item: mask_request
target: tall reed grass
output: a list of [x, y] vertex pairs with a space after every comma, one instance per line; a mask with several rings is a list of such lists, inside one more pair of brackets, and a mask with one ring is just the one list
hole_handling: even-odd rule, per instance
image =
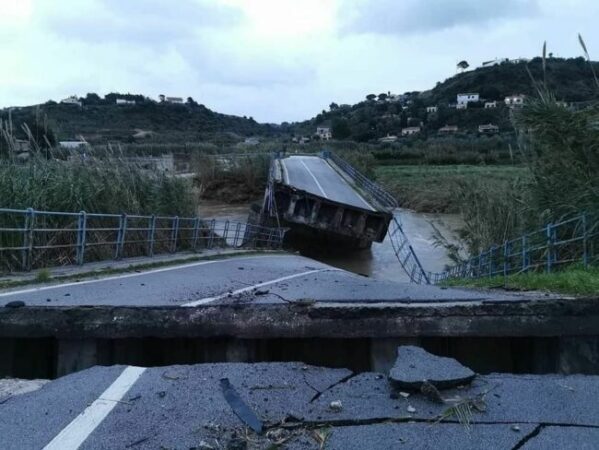
[[40, 210], [75, 212], [82, 211], [104, 213], [135, 213], [173, 215], [195, 215], [197, 204], [190, 181], [174, 177], [155, 171], [147, 170], [114, 156], [101, 159], [84, 159], [66, 160], [46, 159], [40, 156], [34, 156], [24, 163], [8, 162], [0, 165], [0, 207], [22, 209], [30, 207]]
[[[471, 252], [474, 253], [549, 222], [558, 221], [585, 211], [594, 216], [599, 215], [599, 104], [589, 104], [585, 109], [571, 109], [558, 102], [547, 87], [547, 72], [539, 81], [528, 71], [538, 95], [528, 100], [524, 108], [514, 113], [512, 118], [518, 135], [518, 148], [527, 170], [526, 174], [499, 188], [496, 184], [488, 185], [483, 179], [475, 183], [457, 185], [453, 194], [461, 197], [462, 212], [466, 223], [463, 236]], [[591, 62], [584, 40], [579, 35], [579, 40], [586, 58]], [[599, 91], [599, 82], [591, 63], [590, 71]], [[543, 68], [545, 68], [545, 45], [543, 51]]]

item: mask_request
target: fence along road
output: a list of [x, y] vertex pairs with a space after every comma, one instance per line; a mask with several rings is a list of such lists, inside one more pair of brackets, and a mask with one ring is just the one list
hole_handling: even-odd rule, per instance
[[0, 271], [29, 270], [33, 268], [63, 265], [73, 262], [80, 264], [89, 261], [107, 260], [135, 256], [152, 256], [159, 253], [172, 253], [183, 250], [194, 251], [223, 247], [278, 249], [282, 247], [283, 229], [260, 226], [246, 223], [173, 216], [80, 213], [39, 211], [30, 208], [26, 210], [0, 209]]
[[495, 245], [466, 261], [451, 268], [447, 271], [430, 275], [433, 281], [437, 282], [451, 278], [476, 278], [498, 276], [506, 277], [512, 274], [543, 271], [549, 273], [569, 265], [578, 264], [585, 268], [595, 265], [599, 265], [599, 218], [586, 214], [582, 214], [575, 217], [555, 223], [551, 223], [542, 228], [505, 242], [501, 245]]

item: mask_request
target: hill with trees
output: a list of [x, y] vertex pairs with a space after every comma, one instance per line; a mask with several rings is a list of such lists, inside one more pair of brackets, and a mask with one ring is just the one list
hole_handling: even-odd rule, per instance
[[[93, 92], [79, 99], [81, 106], [50, 101], [42, 105], [11, 109], [10, 115], [19, 137], [25, 139], [25, 134], [21, 129], [20, 124], [27, 123], [32, 130], [43, 126], [55, 140], [77, 139], [81, 136], [90, 143], [123, 142], [143, 142], [149, 140], [153, 142], [187, 142], [207, 140], [241, 140], [245, 137], [254, 135], [267, 136], [278, 133], [278, 127], [270, 124], [260, 124], [251, 117], [242, 117], [217, 113], [189, 98], [182, 104], [155, 101], [141, 95], [112, 93], [103, 98]], [[0, 110], [0, 119], [9, 120], [9, 110]], [[124, 104], [116, 104], [118, 98], [136, 103]]]
[[[506, 96], [522, 94], [528, 96], [534, 96], [536, 92], [535, 83], [545, 80], [547, 88], [561, 101], [572, 103], [596, 100], [598, 96], [593, 74], [588, 62], [583, 57], [566, 59], [550, 57], [545, 60], [547, 69], [543, 73], [543, 59], [535, 58], [527, 62], [504, 62], [500, 64], [464, 71], [468, 66], [466, 61], [460, 62], [462, 72], [436, 85], [433, 89], [422, 92], [407, 92], [401, 95], [392, 95], [391, 92], [365, 95], [365, 100], [354, 105], [341, 105], [331, 103], [328, 111], [323, 111], [312, 119], [291, 125], [292, 132], [299, 135], [313, 135], [316, 126], [327, 123], [331, 126], [334, 139], [346, 139], [361, 142], [371, 141], [390, 135], [401, 136], [401, 129], [418, 125], [423, 128], [416, 140], [438, 135], [438, 130], [445, 125], [458, 125], [459, 134], [477, 135], [479, 125], [492, 123], [498, 126], [501, 132], [513, 132], [509, 110], [503, 103]], [[474, 92], [480, 94], [480, 101], [469, 103], [467, 109], [455, 109], [456, 94]], [[486, 109], [483, 104], [487, 102], [497, 101], [497, 107]], [[599, 73], [599, 63], [593, 62], [593, 68]], [[427, 107], [436, 107], [436, 111], [427, 111]]]

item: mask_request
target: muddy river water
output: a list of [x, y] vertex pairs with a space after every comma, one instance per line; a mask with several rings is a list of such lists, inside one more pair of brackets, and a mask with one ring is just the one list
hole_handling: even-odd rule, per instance
[[[463, 225], [459, 215], [443, 214], [426, 214], [403, 209], [396, 209], [395, 216], [399, 218], [410, 241], [425, 270], [436, 272], [443, 270], [446, 265], [451, 263], [444, 248], [435, 244], [434, 234], [436, 229], [448, 241], [452, 243], [458, 243], [457, 230]], [[373, 243], [371, 249], [354, 252], [338, 252], [316, 249], [304, 255], [325, 263], [356, 273], [379, 279], [402, 281], [408, 280], [397, 260], [389, 239], [381, 243]], [[233, 221], [246, 221], [250, 205], [233, 205], [217, 203], [205, 203], [200, 206], [200, 216], [209, 218], [226, 219]]]

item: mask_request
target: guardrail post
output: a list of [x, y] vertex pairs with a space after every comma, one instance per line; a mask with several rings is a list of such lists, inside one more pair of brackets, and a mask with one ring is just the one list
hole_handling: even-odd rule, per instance
[[581, 218], [581, 222], [583, 237], [582, 241], [583, 243], [582, 255], [583, 263], [583, 267], [586, 269], [588, 266], [589, 261], [588, 252], [588, 245], [587, 222], [587, 212], [583, 213]]
[[84, 263], [84, 259], [86, 243], [86, 236], [87, 216], [85, 211], [80, 211], [78, 218], [77, 236], [76, 253], [76, 261], [78, 265], [82, 265]]
[[527, 257], [528, 259], [527, 252], [527, 238], [525, 234], [524, 236], [522, 236], [521, 248], [522, 258], [522, 271], [526, 271], [528, 268], [528, 264]]
[[178, 231], [179, 223], [179, 218], [180, 217], [176, 216], [173, 219], [172, 229], [171, 236], [171, 246], [170, 250], [172, 254], [173, 253], [176, 252], [177, 240]]
[[117, 260], [121, 258], [123, 254], [125, 240], [127, 225], [127, 214], [122, 214], [119, 219], [119, 227], [115, 252], [115, 259]]
[[209, 234], [210, 232], [210, 234], [207, 248], [212, 249], [213, 247], [214, 238], [215, 230], [215, 226], [216, 224], [215, 219], [212, 219], [211, 222]]
[[238, 241], [240, 233], [241, 225], [242, 224], [238, 222], [236, 226], [235, 235], [233, 245], [233, 247], [237, 247], [238, 245]]
[[33, 238], [35, 215], [35, 210], [32, 208], [28, 208], [25, 217], [23, 233], [22, 268], [27, 271], [31, 270], [33, 255]]
[[549, 224], [546, 226], [547, 248], [547, 255], [546, 268], [546, 272], [550, 274], [551, 270], [553, 259], [553, 237], [552, 226], [553, 225]]
[[152, 215], [149, 220], [148, 233], [148, 256], [152, 257], [154, 254], [155, 237], [156, 225], [156, 216]]
[[194, 252], [197, 250], [197, 244], [199, 232], [200, 222], [200, 218], [196, 217], [194, 221], [193, 233], [192, 242], [192, 248]]
[[509, 259], [510, 245], [508, 241], [504, 241], [503, 256], [504, 260], [503, 263], [503, 267], [504, 277], [507, 277], [509, 270]]
[[229, 227], [229, 220], [226, 220], [224, 226], [223, 236], [224, 242], [224, 247], [227, 247], [227, 243]]

